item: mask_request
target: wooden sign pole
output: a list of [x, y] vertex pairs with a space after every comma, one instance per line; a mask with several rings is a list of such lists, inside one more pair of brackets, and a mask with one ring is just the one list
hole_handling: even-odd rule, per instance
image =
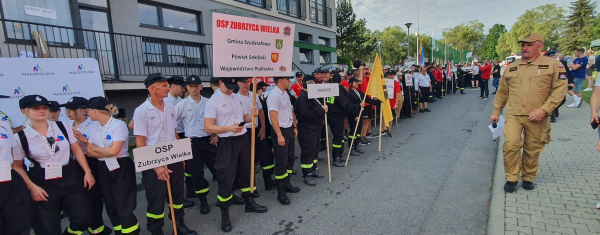
[[[254, 193], [255, 183], [255, 178], [254, 180], [255, 175], [254, 171], [255, 165], [255, 145], [256, 129], [255, 125], [256, 119], [254, 116], [252, 119], [251, 126], [252, 124], [251, 133], [251, 164], [250, 175], [251, 173], [250, 180], [250, 193]], [[253, 82], [252, 80], [253, 85], [252, 94], [252, 109], [256, 108], [256, 98], [257, 82], [257, 78], [253, 76]]]
[[[167, 183], [168, 195], [170, 211], [171, 211], [171, 217], [174, 234], [177, 234], [177, 232], [175, 216], [173, 204], [172, 193], [170, 182], [170, 179], [166, 181]], [[169, 170], [166, 164], [164, 167], [167, 172], [169, 171]]]

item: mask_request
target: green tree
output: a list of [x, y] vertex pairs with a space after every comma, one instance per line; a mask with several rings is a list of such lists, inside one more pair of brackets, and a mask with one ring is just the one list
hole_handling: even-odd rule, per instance
[[520, 46], [517, 42], [525, 35], [532, 32], [536, 32], [542, 34], [545, 40], [545, 48], [557, 48], [559, 37], [564, 29], [565, 24], [564, 19], [565, 9], [555, 4], [546, 4], [535, 8], [529, 9], [522, 15], [518, 17], [517, 21], [513, 25], [507, 33], [502, 34], [498, 40], [498, 44], [496, 47], [496, 51], [501, 58], [504, 58], [508, 56], [512, 53], [520, 52]]
[[[442, 40], [445, 44], [450, 45], [455, 48], [462, 52], [462, 51], [466, 50], [473, 51], [473, 55], [481, 55], [482, 46], [485, 38], [484, 31], [484, 24], [476, 20], [469, 22], [465, 24], [458, 25], [444, 33], [444, 37]], [[461, 58], [465, 56], [461, 54]]]
[[578, 48], [583, 46], [587, 47], [592, 40], [586, 32], [592, 26], [592, 22], [594, 19], [597, 2], [589, 0], [578, 0], [571, 3], [570, 10], [570, 14], [567, 19], [568, 19], [567, 27], [564, 36], [560, 40], [560, 50], [567, 52], [573, 52]]
[[351, 60], [364, 58], [368, 58], [369, 55], [374, 48], [373, 43], [370, 37], [370, 32], [366, 27], [366, 19], [357, 19], [356, 15], [353, 10], [353, 8], [349, 0], [338, 0], [336, 8], [336, 19], [337, 31], [336, 40], [338, 56], [344, 57]]
[[502, 34], [508, 32], [503, 24], [496, 24], [491, 28], [489, 30], [489, 34], [487, 35], [483, 45], [482, 52], [482, 57], [488, 59], [500, 59], [500, 58], [496, 50], [496, 47], [498, 43], [498, 40]]

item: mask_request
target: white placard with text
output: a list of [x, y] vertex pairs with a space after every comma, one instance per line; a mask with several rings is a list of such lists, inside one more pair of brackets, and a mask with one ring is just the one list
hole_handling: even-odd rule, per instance
[[189, 138], [167, 142], [165, 142], [158, 144], [134, 149], [133, 152], [136, 172], [140, 172], [158, 167], [175, 163], [191, 159], [193, 159], [191, 147], [191, 143]]
[[52, 19], [57, 19], [57, 14], [55, 10], [37, 7], [29, 6], [26, 5], [24, 6], [25, 10], [25, 14], [28, 15], [35, 16]]
[[412, 74], [405, 74], [405, 82], [406, 86], [413, 86], [413, 79]]
[[332, 84], [308, 84], [307, 90], [308, 96], [309, 99], [318, 98], [337, 96], [339, 96], [339, 84], [335, 83], [330, 83]]
[[389, 98], [392, 99], [394, 98], [394, 79], [385, 79], [386, 83], [386, 87], [388, 95]]
[[292, 69], [293, 52], [295, 29], [295, 24], [264, 20], [218, 13], [213, 12], [212, 30], [213, 38], [213, 69], [215, 77], [240, 77], [255, 76], [278, 77], [288, 77]]

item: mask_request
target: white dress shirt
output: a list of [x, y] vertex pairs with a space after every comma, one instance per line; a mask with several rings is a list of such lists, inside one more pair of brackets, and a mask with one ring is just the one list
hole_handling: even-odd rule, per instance
[[[245, 96], [238, 93], [235, 93], [234, 96], [236, 96], [243, 101], [247, 109], [250, 110], [252, 109], [252, 100], [251, 98], [253, 94], [254, 93], [250, 91], [249, 94], [249, 96]], [[259, 112], [263, 108], [259, 98], [257, 94], [256, 103], [256, 105], [259, 110]], [[252, 123], [246, 123], [245, 126], [245, 128], [252, 128]], [[255, 126], [258, 127], [259, 121], [258, 117], [256, 117]]]
[[[244, 104], [243, 100], [242, 100], [237, 96], [231, 95], [227, 95], [217, 90], [208, 101], [205, 108], [205, 118], [214, 118], [214, 125], [221, 126], [230, 126], [236, 123], [240, 123], [244, 121], [244, 115], [251, 113]], [[245, 134], [247, 130], [244, 127], [240, 133], [227, 132], [218, 134], [219, 137], [223, 137], [238, 136]]]
[[[175, 107], [178, 103], [182, 101], [181, 97], [178, 97], [176, 98], [169, 93], [168, 92], [168, 97], [164, 98], [164, 102], [168, 102], [172, 104]], [[183, 124], [181, 120], [178, 120], [176, 129], [177, 133], [182, 133], [184, 132], [184, 128]]]
[[0, 161], [5, 161], [11, 164], [13, 160], [13, 156], [11, 150], [13, 147], [17, 145], [16, 139], [12, 132], [12, 129], [8, 121], [9, 120], [4, 120], [0, 119]]
[[176, 125], [175, 108], [170, 102], [164, 102], [164, 111], [158, 110], [150, 101], [149, 97], [145, 102], [135, 109], [133, 118], [134, 122], [134, 135], [139, 136], [146, 136], [146, 147], [160, 143], [172, 141], [176, 140], [175, 131]]
[[430, 87], [430, 84], [431, 80], [428, 75], [428, 74], [423, 75], [420, 73], [414, 75], [415, 90], [418, 91], [419, 89], [419, 87]]
[[191, 96], [189, 96], [181, 102], [180, 102], [175, 106], [176, 112], [176, 119], [182, 122], [185, 132], [185, 136], [189, 138], [197, 138], [209, 136], [209, 134], [205, 132], [204, 127], [205, 106], [208, 101], [206, 97], [201, 97], [200, 102], [196, 102]]
[[[92, 121], [88, 116], [85, 121], [78, 125], [76, 128], [79, 132], [81, 132], [84, 138], [89, 139], [91, 129], [92, 129], [94, 125], [98, 124], [99, 123]], [[85, 155], [86, 153], [87, 155], [87, 144], [82, 142], [78, 142]]]
[[[289, 95], [287, 93], [285, 90], [280, 90], [279, 87], [274, 87], [270, 93], [267, 99], [267, 104], [269, 111], [277, 111], [278, 113], [279, 127], [284, 128], [290, 128], [293, 124], [293, 113], [292, 115], [293, 110]], [[271, 119], [271, 115], [269, 115], [269, 120], [272, 125]]]
[[[129, 157], [128, 148], [129, 137], [129, 133], [128, 128], [126, 123], [120, 120], [116, 119], [111, 116], [107, 123], [104, 125], [100, 125], [99, 123], [91, 128], [90, 135], [88, 139], [89, 142], [94, 144], [99, 147], [103, 148], [107, 148], [111, 147], [114, 142], [123, 141], [124, 142], [119, 152], [115, 157], [120, 158], [125, 157]], [[98, 158], [99, 161], [105, 161], [105, 158]]]
[[[30, 157], [41, 165], [42, 168], [45, 168], [47, 164], [51, 164], [56, 163], [62, 165], [68, 164], [70, 158], [71, 152], [69, 143], [78, 143], [74, 136], [71, 125], [65, 125], [63, 124], [67, 132], [68, 140], [64, 133], [62, 133], [55, 121], [47, 121], [49, 126], [46, 136], [44, 136], [33, 128], [29, 122], [25, 126], [24, 132], [26, 136], [29, 147]], [[13, 147], [14, 160], [24, 160], [26, 156], [24, 150], [22, 149], [20, 140], [17, 134], [13, 134], [17, 141], [17, 145]], [[55, 141], [54, 145], [50, 146], [47, 140], [47, 137], [54, 137]], [[32, 163], [29, 167], [33, 167]]]

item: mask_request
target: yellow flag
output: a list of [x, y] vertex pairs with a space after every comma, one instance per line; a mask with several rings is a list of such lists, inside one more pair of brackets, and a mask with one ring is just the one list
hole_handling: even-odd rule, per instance
[[369, 82], [367, 91], [367, 95], [369, 95], [373, 97], [377, 97], [377, 99], [382, 101], [381, 106], [384, 122], [387, 128], [389, 126], [389, 122], [393, 120], [393, 117], [387, 91], [385, 79], [380, 59], [378, 54], [377, 54], [374, 62], [373, 69]]

